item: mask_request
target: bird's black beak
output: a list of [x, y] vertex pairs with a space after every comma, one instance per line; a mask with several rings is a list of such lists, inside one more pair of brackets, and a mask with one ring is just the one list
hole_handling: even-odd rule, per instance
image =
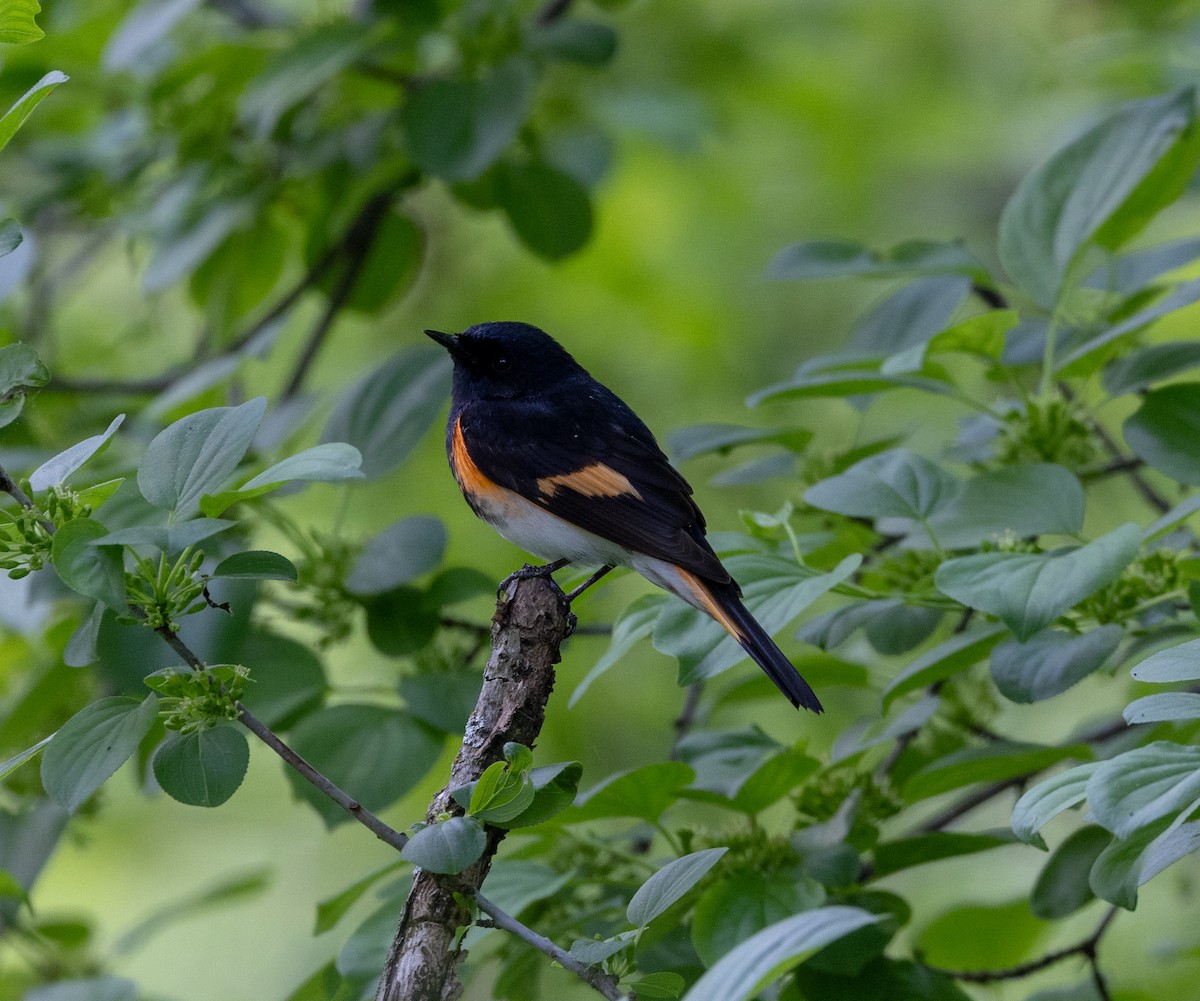
[[424, 333], [447, 350], [456, 361], [466, 361], [465, 354], [457, 336], [435, 330], [425, 329]]

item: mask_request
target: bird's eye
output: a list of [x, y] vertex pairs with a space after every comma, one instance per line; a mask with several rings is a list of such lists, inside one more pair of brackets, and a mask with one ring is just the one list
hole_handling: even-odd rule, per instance
[[511, 361], [507, 356], [503, 355], [496, 356], [492, 363], [493, 369], [498, 373], [506, 372], [511, 367]]

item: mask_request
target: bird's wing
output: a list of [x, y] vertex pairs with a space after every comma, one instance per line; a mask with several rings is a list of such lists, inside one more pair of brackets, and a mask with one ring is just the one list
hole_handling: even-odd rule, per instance
[[647, 427], [613, 395], [601, 409], [602, 417], [593, 420], [588, 411], [494, 406], [465, 408], [456, 420], [468, 455], [484, 476], [570, 523], [635, 552], [661, 559], [718, 582], [731, 580], [704, 537], [705, 522], [686, 480], [672, 467]]

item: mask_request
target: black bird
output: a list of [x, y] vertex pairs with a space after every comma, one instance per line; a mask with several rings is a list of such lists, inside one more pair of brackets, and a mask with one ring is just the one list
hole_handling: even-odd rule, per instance
[[705, 520], [684, 477], [673, 468], [647, 427], [622, 400], [588, 374], [554, 339], [536, 327], [518, 321], [477, 324], [457, 336], [427, 329], [425, 333], [449, 351], [454, 360], [453, 391], [446, 440], [450, 466], [471, 509], [508, 540], [551, 563], [537, 572], [548, 573], [568, 563], [600, 567], [586, 587], [617, 565], [627, 566], [711, 616], [729, 632], [795, 706], [823, 711], [815, 693], [740, 600], [741, 591], [705, 539]]

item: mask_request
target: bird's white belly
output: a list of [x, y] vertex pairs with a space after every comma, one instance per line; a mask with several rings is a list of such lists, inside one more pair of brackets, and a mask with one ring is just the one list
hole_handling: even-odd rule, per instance
[[514, 495], [498, 505], [476, 500], [477, 512], [506, 539], [530, 553], [550, 561], [565, 559], [582, 566], [631, 565], [631, 553], [624, 547], [571, 524], [519, 496]]

